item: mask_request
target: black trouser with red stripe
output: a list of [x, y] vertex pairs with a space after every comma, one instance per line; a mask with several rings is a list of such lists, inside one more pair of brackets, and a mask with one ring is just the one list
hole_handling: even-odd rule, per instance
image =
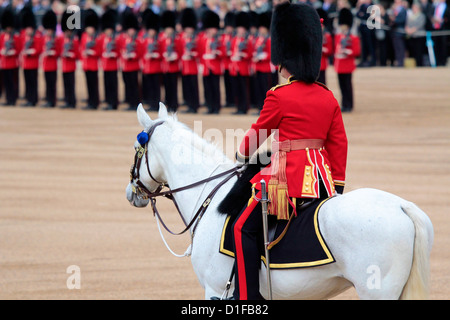
[[253, 199], [251, 203], [241, 211], [240, 215], [236, 219], [233, 226], [233, 236], [235, 243], [235, 290], [233, 295], [236, 300], [260, 300], [262, 297], [259, 292], [259, 270], [261, 263], [260, 257], [259, 242], [263, 230], [262, 219], [262, 208], [260, 203]]
[[[241, 212], [236, 219], [233, 225], [233, 237], [235, 244], [235, 290], [233, 295], [236, 300], [256, 300], [263, 299], [259, 291], [259, 271], [261, 264], [261, 259], [263, 236], [262, 207], [260, 203], [252, 198], [248, 205]], [[319, 177], [320, 191], [320, 198], [324, 199], [328, 197], [327, 190]], [[297, 200], [297, 211], [299, 214], [299, 205], [301, 205], [302, 201]], [[315, 199], [303, 199], [307, 201]], [[292, 214], [292, 208], [289, 213]]]

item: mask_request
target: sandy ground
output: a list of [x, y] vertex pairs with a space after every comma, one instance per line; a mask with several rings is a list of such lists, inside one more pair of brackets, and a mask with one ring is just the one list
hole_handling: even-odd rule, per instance
[[[188, 258], [179, 259], [172, 256], [162, 244], [151, 210], [131, 207], [124, 196], [134, 151], [132, 147], [137, 133], [141, 130], [134, 112], [111, 112], [9, 107], [0, 107], [0, 299], [203, 299], [203, 293]], [[354, 74], [355, 112], [343, 115], [350, 143], [349, 150], [346, 192], [362, 187], [372, 187], [391, 192], [416, 203], [430, 216], [435, 228], [435, 240], [431, 258], [431, 299], [446, 299], [450, 298], [450, 251], [450, 221], [448, 209], [450, 205], [450, 69], [361, 69]], [[195, 120], [202, 120], [203, 129], [248, 128], [256, 116], [232, 116], [228, 108], [220, 115], [178, 115], [181, 121], [192, 127]], [[158, 201], [160, 209], [170, 226], [178, 230], [182, 227], [172, 205], [166, 201]], [[73, 265], [80, 267], [81, 289], [68, 290], [67, 285], [67, 268]], [[189, 243], [189, 237], [166, 237], [175, 252], [183, 253]], [[340, 96], [334, 71], [328, 70], [329, 86], [339, 100]], [[356, 292], [351, 289], [340, 295], [337, 299], [356, 299]], [[84, 77], [79, 77], [77, 88], [80, 99], [84, 91]]]

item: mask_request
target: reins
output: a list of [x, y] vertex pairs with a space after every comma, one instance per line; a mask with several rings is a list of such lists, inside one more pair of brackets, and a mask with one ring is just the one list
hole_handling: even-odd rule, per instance
[[[130, 178], [134, 193], [143, 199], [149, 199], [150, 201], [153, 213], [161, 223], [166, 230], [168, 232], [173, 235], [182, 235], [193, 227], [192, 233], [193, 235], [199, 222], [218, 190], [234, 176], [238, 175], [244, 169], [239, 166], [234, 167], [221, 173], [217, 174], [182, 187], [171, 190], [169, 186], [155, 179], [151, 172], [149, 165], [148, 152], [148, 143], [156, 128], [165, 122], [161, 121], [151, 126], [147, 132], [147, 136], [144, 135], [144, 138], [141, 142], [138, 135], [139, 148], [137, 148], [133, 166], [130, 171]], [[186, 222], [173, 195], [176, 193], [190, 189], [217, 179], [226, 176], [223, 180], [218, 183], [208, 195], [189, 223]], [[168, 228], [162, 219], [160, 214], [156, 206], [156, 198], [161, 196], [172, 200], [176, 208], [186, 227], [180, 232], [174, 232]], [[154, 192], [149, 191], [147, 187], [140, 181], [140, 167], [145, 154], [147, 171], [152, 180], [159, 184]], [[168, 187], [170, 189], [166, 191], [161, 191], [164, 187]], [[134, 187], [134, 180], [136, 185]]]
[[[192, 231], [194, 234], [198, 222], [206, 211], [217, 191], [234, 176], [239, 174], [241, 168], [235, 167], [231, 169], [210, 177], [188, 185], [186, 186], [162, 192], [158, 192], [147, 194], [147, 195], [150, 200], [153, 212], [157, 217], [163, 226], [170, 234], [175, 235], [181, 235], [188, 231], [193, 225], [197, 222]], [[213, 188], [213, 189], [208, 195], [200, 207], [194, 215], [191, 220], [187, 225], [185, 221], [186, 227], [180, 232], [174, 232], [168, 228], [162, 219], [156, 206], [156, 197], [161, 196], [167, 197], [172, 200], [180, 216], [183, 217], [175, 200], [172, 194], [193, 188], [200, 185], [211, 181], [219, 178], [228, 174], [229, 175]]]

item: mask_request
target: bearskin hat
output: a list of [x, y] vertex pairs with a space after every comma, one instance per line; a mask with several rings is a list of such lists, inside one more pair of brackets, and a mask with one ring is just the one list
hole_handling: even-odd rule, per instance
[[72, 30], [68, 28], [67, 22], [69, 18], [74, 13], [70, 13], [66, 11], [64, 11], [61, 18], [61, 28], [63, 32], [67, 31], [68, 30]]
[[233, 12], [229, 11], [230, 12], [227, 12], [224, 18], [224, 23], [225, 27], [229, 27], [227, 26], [234, 27], [235, 25], [235, 14]]
[[115, 30], [116, 24], [118, 19], [118, 15], [117, 10], [109, 8], [109, 9], [106, 10], [101, 17], [100, 21], [102, 30], [111, 29]]
[[238, 12], [236, 15], [235, 27], [242, 27], [248, 30], [250, 26], [251, 19], [251, 15], [249, 13], [241, 11], [242, 12]]
[[180, 20], [182, 28], [192, 28], [196, 29], [197, 27], [197, 17], [195, 11], [191, 8], [185, 8], [181, 13], [181, 18]]
[[280, 65], [285, 68], [293, 75], [295, 79], [309, 83], [313, 83], [317, 78], [320, 70], [322, 46], [322, 31], [319, 17], [315, 9], [311, 6], [303, 3], [295, 4], [291, 4], [288, 2], [283, 2], [275, 7], [272, 18], [271, 33], [271, 60], [276, 65]]
[[350, 29], [353, 23], [353, 15], [350, 10], [346, 8], [342, 8], [339, 12], [338, 23], [340, 25], [346, 25], [350, 27]]
[[19, 14], [20, 22], [20, 27], [21, 29], [25, 29], [29, 27], [36, 29], [36, 19], [31, 7], [27, 6], [24, 6], [22, 10], [21, 10]]
[[152, 29], [158, 31], [159, 31], [160, 25], [160, 16], [154, 13], [152, 9], [148, 8], [143, 12], [142, 17], [142, 21], [146, 29]]
[[84, 28], [89, 27], [91, 27], [95, 29], [98, 29], [99, 23], [99, 18], [96, 12], [92, 9], [87, 9], [84, 13]]
[[11, 9], [10, 10], [9, 8], [5, 10], [1, 16], [1, 23], [2, 29], [6, 29], [6, 28], [10, 27], [14, 28], [15, 26], [16, 17], [14, 13]]
[[259, 25], [259, 14], [254, 11], [250, 11], [248, 12], [249, 18], [249, 27], [256, 27], [256, 29]]
[[258, 16], [258, 26], [260, 27], [264, 27], [268, 29], [270, 29], [271, 21], [271, 15], [272, 15], [271, 11], [265, 11], [267, 12], [259, 13]]
[[214, 28], [219, 29], [220, 27], [220, 18], [218, 14], [211, 10], [207, 10], [203, 13], [202, 18], [202, 25], [203, 29]]
[[137, 17], [131, 10], [127, 10], [123, 12], [122, 19], [122, 27], [124, 31], [128, 30], [129, 29], [133, 29], [138, 30], [139, 28], [139, 22]]
[[168, 28], [173, 28], [174, 30], [176, 23], [176, 13], [173, 11], [167, 10], [163, 12], [161, 18], [161, 26], [163, 29]]
[[50, 9], [51, 10], [46, 11], [42, 19], [42, 25], [44, 29], [49, 29], [55, 31], [56, 31], [57, 21], [57, 17], [54, 11]]

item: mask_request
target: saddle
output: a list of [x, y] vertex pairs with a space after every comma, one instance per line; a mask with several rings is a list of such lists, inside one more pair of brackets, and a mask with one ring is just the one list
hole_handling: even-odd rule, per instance
[[[321, 234], [318, 217], [320, 213], [320, 208], [328, 199], [312, 199], [305, 202], [297, 203], [296, 208], [297, 216], [292, 216], [290, 220], [279, 220], [276, 216], [268, 215], [269, 229], [269, 238], [270, 268], [275, 269], [301, 268], [319, 266], [336, 262], [331, 252]], [[259, 162], [255, 164], [250, 164], [218, 207], [219, 213], [227, 215], [223, 228], [219, 251], [223, 254], [234, 257], [234, 243], [232, 235], [232, 227], [235, 220], [245, 206], [252, 195], [251, 185], [250, 181], [263, 167]], [[259, 242], [259, 249], [262, 262], [266, 264], [264, 253], [263, 235], [261, 231]], [[262, 213], [261, 204], [258, 204], [255, 209]], [[290, 215], [292, 215], [292, 208], [290, 208]]]

